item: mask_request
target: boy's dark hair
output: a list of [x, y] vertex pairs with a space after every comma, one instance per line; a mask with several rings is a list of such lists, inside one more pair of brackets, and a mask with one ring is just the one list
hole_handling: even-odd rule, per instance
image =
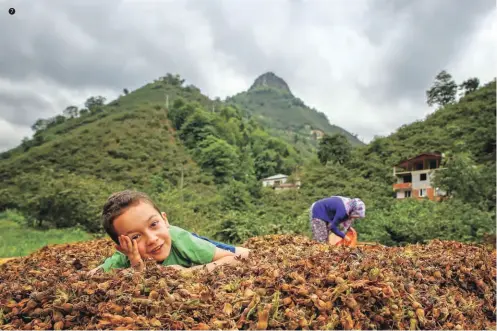
[[104, 229], [114, 242], [119, 244], [118, 235], [114, 227], [113, 223], [116, 218], [125, 212], [128, 208], [136, 205], [141, 202], [147, 203], [153, 206], [156, 211], [160, 214], [161, 213], [159, 209], [146, 193], [130, 190], [125, 190], [123, 191], [113, 193], [107, 200], [103, 208], [102, 215], [103, 220], [102, 221]]

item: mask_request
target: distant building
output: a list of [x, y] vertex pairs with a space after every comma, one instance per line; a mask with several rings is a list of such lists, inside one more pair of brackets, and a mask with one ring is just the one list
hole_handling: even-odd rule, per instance
[[313, 138], [313, 139], [318, 140], [322, 139], [324, 135], [324, 132], [320, 130], [314, 129], [316, 130], [311, 130], [310, 133]]
[[282, 174], [279, 174], [272, 176], [262, 179], [263, 188], [264, 187], [271, 187], [275, 190], [282, 190], [286, 189], [299, 188], [300, 186], [300, 180], [298, 180], [294, 183], [287, 182], [289, 176], [287, 175]]
[[277, 186], [274, 187], [275, 192], [276, 191], [279, 191], [291, 189], [299, 189], [300, 187], [300, 181], [295, 182], [297, 183], [287, 183], [281, 184]]
[[288, 179], [288, 175], [281, 174], [277, 174], [277, 175], [272, 176], [262, 179], [263, 187], [273, 187], [278, 186], [282, 184], [286, 183], [287, 179]]
[[442, 160], [443, 154], [436, 152], [432, 153], [424, 153], [409, 159], [402, 161], [393, 167], [393, 174], [397, 180], [395, 184], [393, 184], [393, 190], [396, 194], [396, 198], [400, 199], [413, 197], [418, 199], [423, 198], [427, 198], [431, 200], [439, 200], [441, 196], [445, 196], [445, 192], [432, 186], [432, 180], [435, 172], [441, 169], [440, 166]]

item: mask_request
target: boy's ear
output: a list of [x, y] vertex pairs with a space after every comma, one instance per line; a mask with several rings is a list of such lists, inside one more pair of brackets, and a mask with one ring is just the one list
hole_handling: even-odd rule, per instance
[[164, 212], [161, 213], [161, 214], [166, 224], [169, 225], [168, 219], [167, 218], [167, 214]]

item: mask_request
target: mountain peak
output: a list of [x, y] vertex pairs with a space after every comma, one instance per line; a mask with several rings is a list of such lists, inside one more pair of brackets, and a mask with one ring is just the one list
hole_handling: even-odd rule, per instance
[[254, 82], [250, 88], [249, 91], [253, 90], [259, 87], [267, 87], [282, 90], [290, 94], [292, 94], [290, 89], [287, 83], [281, 78], [276, 75], [272, 72], [266, 72], [258, 77]]

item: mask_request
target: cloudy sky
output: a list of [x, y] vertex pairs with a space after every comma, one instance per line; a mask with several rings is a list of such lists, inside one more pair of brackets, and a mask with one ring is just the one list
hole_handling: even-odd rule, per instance
[[[287, 82], [295, 95], [327, 115], [331, 123], [341, 126], [367, 142], [376, 135], [387, 135], [401, 125], [423, 118], [432, 111], [425, 103], [425, 92], [439, 71], [447, 69], [458, 82], [475, 76], [485, 83], [494, 78], [496, 71], [496, 6], [494, 0], [347, 0], [159, 0], [122, 1], [116, 0], [0, 0], [0, 135], [0, 152], [17, 146], [23, 138], [33, 135], [30, 126], [39, 118], [46, 118], [59, 114], [68, 105], [81, 106], [89, 95], [102, 95], [112, 101], [124, 88], [135, 89], [169, 72], [177, 73], [211, 97], [225, 97], [247, 89], [257, 76], [267, 71], [273, 71]], [[8, 15], [10, 6], [16, 9], [15, 15]]]

